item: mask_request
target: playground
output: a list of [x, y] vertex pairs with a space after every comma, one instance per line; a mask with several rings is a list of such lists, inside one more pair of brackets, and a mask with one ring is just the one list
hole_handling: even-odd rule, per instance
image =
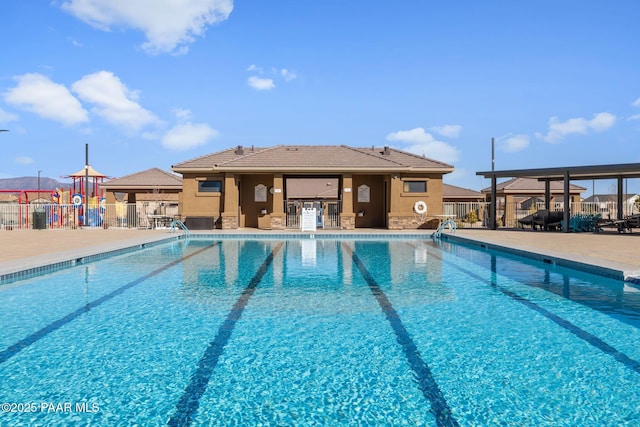
[[[111, 178], [88, 166], [77, 172], [63, 177], [73, 180], [69, 188], [0, 190], [0, 194], [6, 195], [4, 203], [0, 204], [0, 228], [7, 230], [18, 229], [70, 228], [87, 227], [104, 227], [107, 210], [104, 191], [101, 187], [105, 179]], [[114, 212], [114, 218], [120, 217], [126, 220], [126, 207], [122, 206], [120, 214]]]

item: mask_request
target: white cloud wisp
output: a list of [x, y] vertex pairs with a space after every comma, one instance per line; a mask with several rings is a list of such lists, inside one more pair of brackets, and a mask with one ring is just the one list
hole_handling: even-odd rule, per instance
[[590, 131], [600, 132], [608, 129], [614, 125], [616, 120], [616, 116], [610, 113], [602, 112], [595, 114], [591, 120], [583, 118], [573, 118], [563, 122], [560, 122], [557, 117], [551, 117], [549, 121], [549, 129], [546, 135], [538, 133], [535, 135], [548, 142], [553, 143], [557, 143], [563, 140], [565, 136], [572, 134], [586, 134]]
[[73, 91], [84, 101], [95, 105], [92, 111], [111, 123], [136, 131], [147, 125], [159, 121], [153, 114], [138, 104], [138, 93], [130, 90], [113, 73], [106, 71], [100, 71], [95, 73], [87, 75], [72, 85]]
[[4, 97], [6, 102], [15, 106], [34, 113], [41, 117], [54, 120], [62, 123], [66, 125], [74, 125], [87, 122], [89, 121], [88, 112], [83, 108], [81, 104], [64, 85], [55, 83], [45, 76], [37, 73], [30, 73], [16, 77], [18, 85], [4, 93]]
[[141, 47], [149, 54], [170, 53], [185, 53], [188, 49], [187, 45], [195, 41], [196, 37], [203, 36], [208, 26], [217, 24], [227, 19], [233, 10], [233, 0], [135, 0], [68, 0], [62, 3], [62, 9], [68, 12], [77, 18], [101, 30], [108, 31], [113, 27], [132, 28], [142, 31], [145, 35], [147, 40]]
[[406, 143], [411, 145], [403, 148], [403, 150], [419, 155], [423, 155], [429, 158], [451, 164], [459, 159], [459, 150], [449, 144], [437, 140], [430, 134], [426, 132], [424, 128], [420, 127], [405, 131], [399, 131], [388, 134], [386, 138], [389, 141], [397, 141]]
[[501, 149], [505, 152], [513, 153], [521, 151], [527, 148], [530, 143], [530, 139], [528, 135], [521, 134], [517, 135], [510, 136], [501, 141], [500, 142]]
[[166, 133], [162, 139], [162, 145], [167, 148], [172, 150], [181, 151], [187, 150], [204, 145], [210, 140], [218, 136], [219, 132], [205, 124], [182, 123], [175, 126]]
[[273, 79], [265, 78], [261, 78], [256, 76], [252, 76], [248, 78], [248, 82], [249, 86], [257, 90], [270, 90], [275, 88], [275, 84]]
[[442, 136], [450, 138], [458, 138], [463, 127], [459, 125], [444, 125], [442, 126], [434, 126], [429, 129], [433, 131]]

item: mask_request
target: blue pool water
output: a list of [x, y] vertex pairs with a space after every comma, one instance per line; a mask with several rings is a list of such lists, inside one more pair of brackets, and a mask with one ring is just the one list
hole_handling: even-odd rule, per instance
[[626, 283], [495, 252], [452, 243], [423, 240], [349, 240], [323, 239], [283, 240], [197, 239], [163, 244], [0, 286], [0, 425], [288, 425], [611, 426], [640, 426], [640, 289]]

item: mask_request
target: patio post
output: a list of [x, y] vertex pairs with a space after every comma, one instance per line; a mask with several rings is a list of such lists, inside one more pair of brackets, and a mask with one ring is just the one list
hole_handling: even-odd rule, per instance
[[563, 196], [564, 202], [564, 210], [563, 217], [564, 223], [563, 232], [567, 233], [569, 232], [570, 206], [570, 180], [569, 171], [565, 169], [564, 176], [564, 192]]

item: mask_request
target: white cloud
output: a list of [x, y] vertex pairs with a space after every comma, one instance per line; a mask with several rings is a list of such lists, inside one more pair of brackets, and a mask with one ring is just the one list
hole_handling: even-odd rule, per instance
[[590, 131], [603, 131], [614, 125], [616, 120], [616, 116], [606, 112], [596, 113], [590, 121], [584, 118], [573, 118], [563, 122], [559, 122], [557, 117], [550, 118], [549, 123], [549, 129], [546, 135], [538, 133], [536, 135], [548, 142], [555, 143], [559, 142], [567, 135], [577, 133], [582, 134], [586, 134]]
[[640, 114], [635, 114], [637, 115], [633, 115], [628, 118], [628, 120], [640, 120]]
[[92, 111], [111, 123], [122, 126], [132, 130], [138, 130], [146, 125], [158, 120], [153, 114], [138, 104], [138, 92], [129, 90], [113, 73], [106, 71], [100, 71], [95, 73], [87, 75], [72, 85], [73, 91], [84, 101], [95, 105]]
[[248, 84], [252, 87], [257, 90], [270, 90], [276, 87], [275, 86], [273, 79], [265, 78], [261, 78], [256, 76], [252, 76], [248, 78]]
[[[248, 84], [256, 90], [270, 90], [275, 88], [274, 78], [264, 78], [257, 76], [265, 74], [265, 73], [263, 68], [252, 63], [247, 69], [247, 71], [255, 73], [256, 75], [249, 77]], [[297, 74], [289, 69], [283, 68], [279, 69], [275, 67], [272, 67], [269, 74], [278, 78], [282, 78], [285, 82], [289, 82], [297, 78]]]
[[632, 106], [639, 107], [640, 107], [640, 98], [636, 99], [632, 104]]
[[0, 108], [0, 123], [7, 123], [12, 121], [16, 121], [20, 118], [17, 115], [7, 112]]
[[16, 158], [15, 159], [15, 163], [23, 165], [33, 164], [34, 162], [35, 161], [31, 158], [26, 156], [21, 156]]
[[209, 140], [218, 136], [219, 132], [205, 124], [182, 123], [175, 126], [166, 133], [162, 139], [162, 145], [167, 148], [174, 150], [187, 150], [206, 144]]
[[174, 109], [173, 112], [178, 120], [181, 121], [186, 121], [190, 119], [192, 115], [191, 111], [187, 109]]
[[284, 68], [280, 70], [281, 77], [282, 76], [287, 82], [293, 80], [298, 76], [294, 73]]
[[464, 168], [460, 168], [456, 167], [454, 171], [443, 176], [443, 178], [447, 183], [459, 181], [466, 178], [471, 175], [469, 171], [468, 170]]
[[434, 126], [429, 129], [433, 131], [444, 137], [455, 138], [459, 137], [460, 133], [463, 127], [459, 125], [444, 125], [442, 126]]
[[97, 0], [67, 0], [62, 3], [62, 8], [79, 19], [101, 30], [109, 31], [111, 27], [128, 28], [133, 28], [144, 32], [147, 40], [141, 47], [146, 51], [153, 54], [174, 52], [183, 54], [188, 49], [186, 45], [195, 41], [196, 37], [203, 36], [208, 26], [222, 22], [228, 18], [233, 9], [233, 0]]
[[436, 140], [432, 135], [426, 132], [424, 128], [420, 127], [405, 131], [399, 131], [388, 134], [386, 138], [389, 141], [398, 141], [412, 144], [407, 147], [404, 147], [403, 150], [419, 155], [423, 155], [429, 158], [441, 161], [450, 164], [458, 160], [459, 156], [459, 150], [452, 146], [444, 142]]
[[34, 113], [44, 118], [55, 120], [61, 122], [66, 125], [72, 125], [85, 122], [89, 120], [87, 111], [83, 108], [81, 104], [69, 91], [64, 85], [55, 83], [45, 76], [35, 73], [31, 73], [16, 77], [18, 84], [15, 88], [10, 89], [4, 94], [6, 102]]
[[530, 139], [528, 135], [519, 134], [519, 135], [510, 136], [500, 142], [500, 145], [503, 151], [508, 152], [518, 152], [523, 150], [527, 148], [530, 143]]
[[616, 116], [609, 113], [603, 112], [597, 114], [589, 121], [588, 126], [595, 131], [600, 132], [608, 129], [614, 125], [616, 120]]

